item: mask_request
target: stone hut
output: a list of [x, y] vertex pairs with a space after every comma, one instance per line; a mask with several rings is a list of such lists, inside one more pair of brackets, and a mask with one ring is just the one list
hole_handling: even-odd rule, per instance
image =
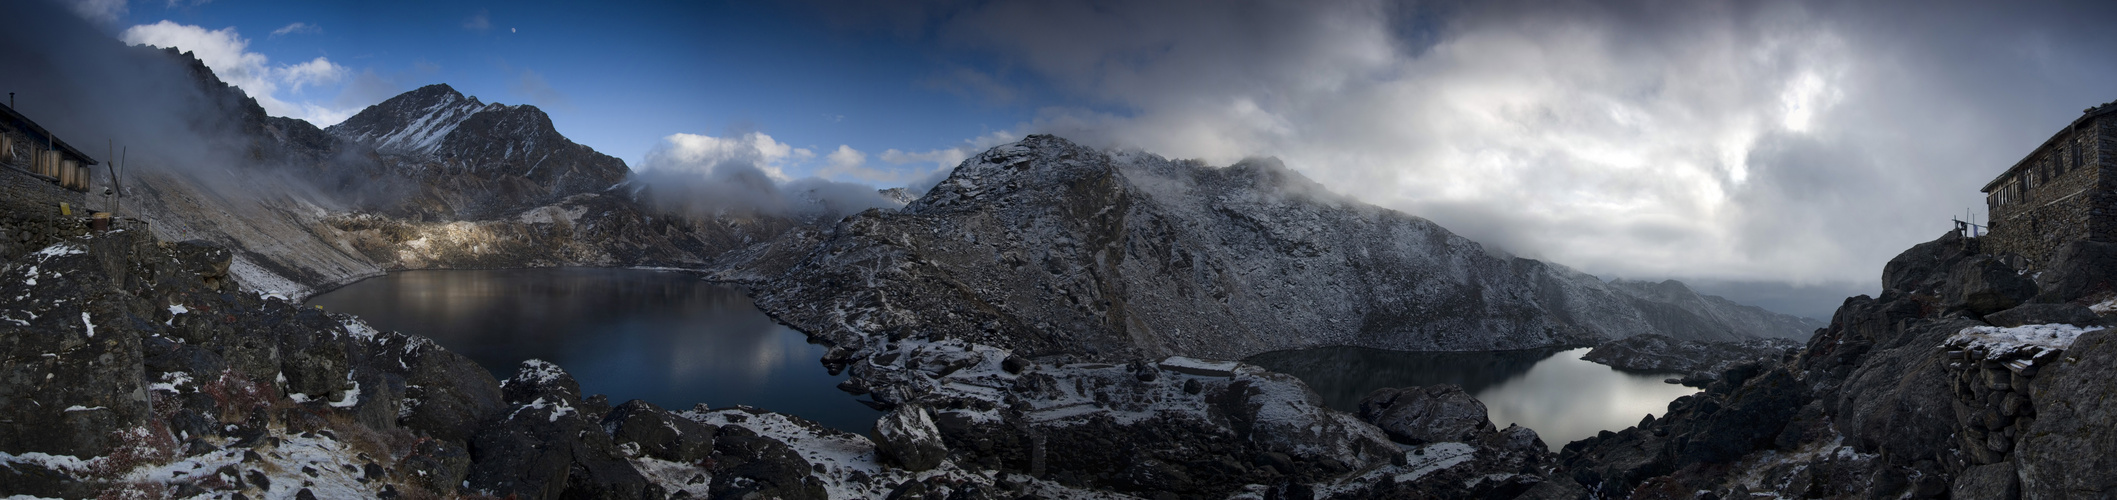
[[14, 171], [5, 182], [24, 182], [17, 178], [25, 174], [37, 180], [47, 182], [77, 193], [89, 191], [94, 176], [90, 167], [99, 164], [96, 160], [59, 139], [53, 134], [17, 111], [11, 106], [0, 106], [0, 165]]
[[2117, 101], [2090, 108], [1980, 190], [1987, 194], [1989, 232], [1981, 241], [1986, 252], [2012, 256], [2027, 268], [2039, 268], [2063, 245], [2073, 240], [2117, 241], [2117, 177], [2111, 161], [2117, 152]]

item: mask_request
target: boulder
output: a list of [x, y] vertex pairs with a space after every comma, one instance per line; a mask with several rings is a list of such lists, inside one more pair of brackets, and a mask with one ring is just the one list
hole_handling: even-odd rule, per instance
[[709, 455], [713, 448], [713, 435], [718, 429], [677, 415], [651, 403], [640, 400], [631, 400], [610, 411], [602, 422], [616, 444], [635, 444], [644, 455], [676, 462], [694, 462]]
[[2061, 247], [2037, 277], [2038, 294], [2036, 298], [2038, 302], [2056, 303], [2074, 301], [2102, 293], [2117, 291], [2117, 243], [2075, 240]]
[[2091, 310], [2084, 306], [2072, 303], [2031, 303], [2024, 304], [1984, 316], [1984, 320], [1992, 325], [2004, 327], [2012, 327], [2035, 324], [2068, 324], [2078, 326], [2092, 326], [2101, 324], [2101, 319]]
[[1377, 389], [1360, 402], [1358, 414], [1362, 419], [1379, 426], [1392, 440], [1408, 444], [1469, 441], [1497, 432], [1489, 419], [1486, 407], [1460, 387], [1448, 383], [1434, 386]]
[[731, 425], [723, 427], [716, 437], [709, 467], [711, 472], [709, 498], [748, 498], [827, 499], [828, 493], [812, 474], [812, 466], [786, 443], [759, 435], [743, 427]]
[[1967, 499], [2010, 499], [2019, 498], [2020, 490], [2015, 465], [2009, 461], [1971, 467], [1956, 476], [1949, 493], [1952, 498]]
[[898, 407], [878, 420], [872, 434], [879, 454], [901, 467], [913, 471], [924, 471], [939, 466], [946, 457], [948, 452], [932, 414], [924, 405], [911, 404]]
[[1961, 260], [1977, 253], [1975, 240], [1966, 239], [1952, 231], [1935, 240], [1919, 244], [1901, 253], [1885, 264], [1882, 276], [1883, 290], [1895, 290], [1910, 293], [1930, 293]]
[[503, 388], [511, 403], [504, 416], [487, 423], [470, 440], [471, 463], [467, 483], [475, 489], [491, 491], [500, 496], [518, 496], [524, 498], [655, 498], [665, 494], [622, 457], [600, 424], [602, 416], [585, 413], [575, 380], [558, 366], [538, 360], [527, 360]]
[[2061, 359], [2046, 365], [2030, 384], [2030, 398], [2035, 401], [2036, 416], [2016, 445], [2010, 459], [2019, 468], [2022, 496], [2031, 498], [2108, 497], [2117, 494], [2117, 454], [2110, 453], [2117, 440], [2117, 410], [2117, 385], [2109, 382], [2117, 377], [2117, 336], [2110, 329], [2081, 334]]
[[1950, 270], [1942, 292], [1943, 308], [1950, 310], [1962, 310], [1981, 316], [2014, 307], [2036, 296], [2037, 290], [2035, 283], [1995, 257], [1987, 255], [1979, 255], [1966, 260]]

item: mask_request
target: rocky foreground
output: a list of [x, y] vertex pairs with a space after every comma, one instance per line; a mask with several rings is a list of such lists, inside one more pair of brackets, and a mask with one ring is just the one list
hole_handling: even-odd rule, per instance
[[[855, 366], [880, 404], [894, 407], [868, 436], [830, 430], [795, 417], [743, 408], [671, 410], [637, 401], [614, 405], [600, 396], [584, 395], [562, 368], [532, 360], [507, 380], [496, 380], [477, 365], [420, 337], [377, 331], [359, 320], [235, 289], [229, 251], [209, 244], [161, 242], [136, 229], [94, 232], [62, 219], [59, 231], [13, 232], [28, 242], [0, 270], [0, 444], [0, 492], [49, 497], [355, 498], [359, 497], [688, 498], [1225, 498], [1393, 497], [1414, 492], [1447, 496], [1578, 490], [1549, 480], [1554, 458], [1528, 429], [1491, 430], [1478, 405], [1458, 390], [1448, 397], [1401, 397], [1379, 402], [1369, 421], [1324, 408], [1298, 380], [1247, 365], [1180, 358], [1122, 364], [1035, 362], [993, 347], [962, 342], [907, 339], [892, 342]], [[1452, 408], [1438, 424], [1421, 409], [1433, 405]]]
[[1905, 251], [1884, 268], [1882, 295], [1847, 298], [1830, 325], [1790, 360], [1743, 364], [1725, 372], [1701, 394], [1678, 399], [1661, 419], [1647, 418], [1640, 426], [1565, 445], [1560, 462], [1574, 480], [1612, 498], [1746, 498], [1754, 494], [1814, 498], [2100, 498], [2117, 495], [2117, 407], [2109, 404], [2117, 371], [2117, 340], [2105, 326], [2115, 296], [2108, 277], [2117, 275], [2117, 244], [2074, 241], [2032, 278], [1979, 251], [1978, 241], [1950, 235]]
[[838, 365], [853, 374], [844, 388], [889, 411], [866, 436], [832, 431], [794, 417], [744, 408], [671, 410], [582, 394], [562, 368], [532, 360], [505, 382], [422, 338], [375, 330], [354, 319], [235, 289], [227, 250], [201, 243], [167, 243], [128, 228], [94, 234], [63, 217], [41, 232], [10, 226], [11, 252], [0, 272], [0, 362], [0, 491], [40, 496], [315, 497], [514, 496], [518, 497], [1037, 498], [1674, 498], [1747, 496], [1968, 498], [2091, 497], [2117, 493], [2109, 380], [2117, 374], [2117, 343], [2103, 327], [2117, 294], [2101, 276], [2117, 275], [2117, 245], [2078, 241], [2033, 279], [1978, 251], [1977, 241], [1951, 236], [1910, 249], [1886, 267], [1882, 296], [1849, 298], [1828, 327], [1793, 356], [1735, 365], [1699, 394], [1674, 401], [1665, 415], [1547, 452], [1531, 429], [1493, 429], [1479, 404], [1460, 389], [1442, 386], [1377, 391], [1353, 415], [1329, 410], [1296, 379], [1243, 364], [1178, 357], [1111, 363], [1030, 356], [964, 339], [876, 334], [855, 357], [842, 348]]

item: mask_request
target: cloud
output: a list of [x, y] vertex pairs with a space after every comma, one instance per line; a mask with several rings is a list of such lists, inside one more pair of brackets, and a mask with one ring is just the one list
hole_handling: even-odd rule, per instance
[[951, 169], [969, 157], [994, 146], [1019, 140], [1020, 136], [1008, 131], [995, 131], [962, 141], [961, 145], [955, 147], [934, 149], [922, 152], [908, 152], [890, 148], [880, 155], [880, 159], [888, 163], [901, 165], [905, 164], [932, 163], [934, 167], [942, 170]]
[[[1670, 276], [1793, 283], [1871, 282], [1888, 257], [1950, 229], [1949, 216], [1983, 205], [1979, 187], [2117, 85], [2113, 35], [2090, 20], [2116, 15], [2103, 5], [1738, 2], [1733, 1], [1548, 3], [1523, 1], [1405, 4], [1382, 2], [1177, 1], [1113, 3], [996, 1], [932, 10], [916, 21], [890, 16], [884, 30], [957, 50], [951, 65], [1009, 69], [1010, 79], [1046, 85], [1059, 95], [1013, 133], [1049, 132], [1104, 147], [1130, 147], [1222, 165], [1253, 155], [1271, 155], [1336, 191], [1434, 220], [1473, 239], [1607, 276], [1653, 279]], [[948, 148], [922, 152], [884, 151], [879, 158], [890, 163], [957, 162], [975, 148]]]
[[664, 137], [663, 142], [648, 153], [638, 170], [643, 171], [681, 171], [710, 176], [724, 167], [746, 167], [755, 169], [773, 180], [782, 182], [790, 179], [784, 171], [785, 167], [814, 158], [813, 151], [778, 142], [769, 135], [757, 132], [747, 132], [734, 137], [723, 138], [696, 134], [679, 133]]
[[294, 22], [271, 32], [269, 35], [274, 37], [291, 34], [316, 34], [322, 31], [320, 26], [308, 24], [303, 22]]
[[69, 0], [68, 4], [76, 14], [89, 21], [104, 25], [114, 24], [129, 13], [129, 7], [126, 0]]
[[461, 26], [465, 29], [481, 33], [487, 32], [492, 28], [489, 13], [486, 9], [480, 9], [479, 11], [466, 20]]
[[[708, 215], [720, 215], [731, 211], [805, 217], [837, 217], [873, 207], [895, 207], [899, 204], [881, 196], [871, 185], [833, 181], [815, 177], [789, 178], [783, 170], [816, 159], [813, 151], [783, 144], [760, 132], [749, 132], [727, 138], [682, 133], [665, 136], [634, 172], [634, 185], [639, 186], [640, 198], [661, 209]], [[858, 170], [865, 156], [843, 144], [825, 159], [832, 166]]]
[[328, 126], [344, 120], [369, 103], [356, 105], [330, 105], [289, 97], [302, 93], [304, 87], [338, 84], [352, 73], [346, 68], [321, 57], [290, 65], [273, 65], [266, 56], [248, 50], [249, 40], [242, 38], [233, 27], [215, 30], [163, 20], [154, 24], [133, 26], [120, 33], [119, 39], [128, 44], [175, 48], [193, 53], [221, 79], [239, 88], [256, 100], [269, 114], [303, 119], [319, 126]]

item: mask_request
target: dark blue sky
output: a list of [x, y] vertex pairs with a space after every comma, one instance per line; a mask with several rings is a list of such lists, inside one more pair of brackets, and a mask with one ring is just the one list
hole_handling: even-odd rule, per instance
[[[889, 149], [918, 152], [962, 146], [964, 140], [1018, 125], [1031, 117], [1036, 105], [1023, 99], [999, 103], [942, 82], [957, 69], [979, 65], [977, 58], [873, 30], [834, 30], [811, 9], [755, 3], [683, 2], [668, 5], [622, 2], [594, 5], [575, 3], [380, 2], [338, 3], [219, 0], [198, 4], [134, 3], [118, 25], [151, 25], [162, 21], [214, 31], [230, 29], [248, 42], [247, 51], [265, 56], [273, 66], [302, 63], [321, 57], [346, 70], [340, 79], [295, 90], [283, 84], [278, 95], [290, 103], [312, 103], [332, 111], [303, 116], [322, 123], [422, 84], [445, 83], [488, 102], [536, 105], [550, 113], [562, 134], [635, 165], [668, 134], [685, 133], [724, 136], [759, 131], [784, 144], [825, 155], [842, 144], [874, 156]], [[788, 165], [791, 176], [808, 173], [804, 165]], [[896, 166], [872, 157], [867, 166], [889, 168]], [[904, 168], [932, 169], [931, 163], [915, 163]]]

